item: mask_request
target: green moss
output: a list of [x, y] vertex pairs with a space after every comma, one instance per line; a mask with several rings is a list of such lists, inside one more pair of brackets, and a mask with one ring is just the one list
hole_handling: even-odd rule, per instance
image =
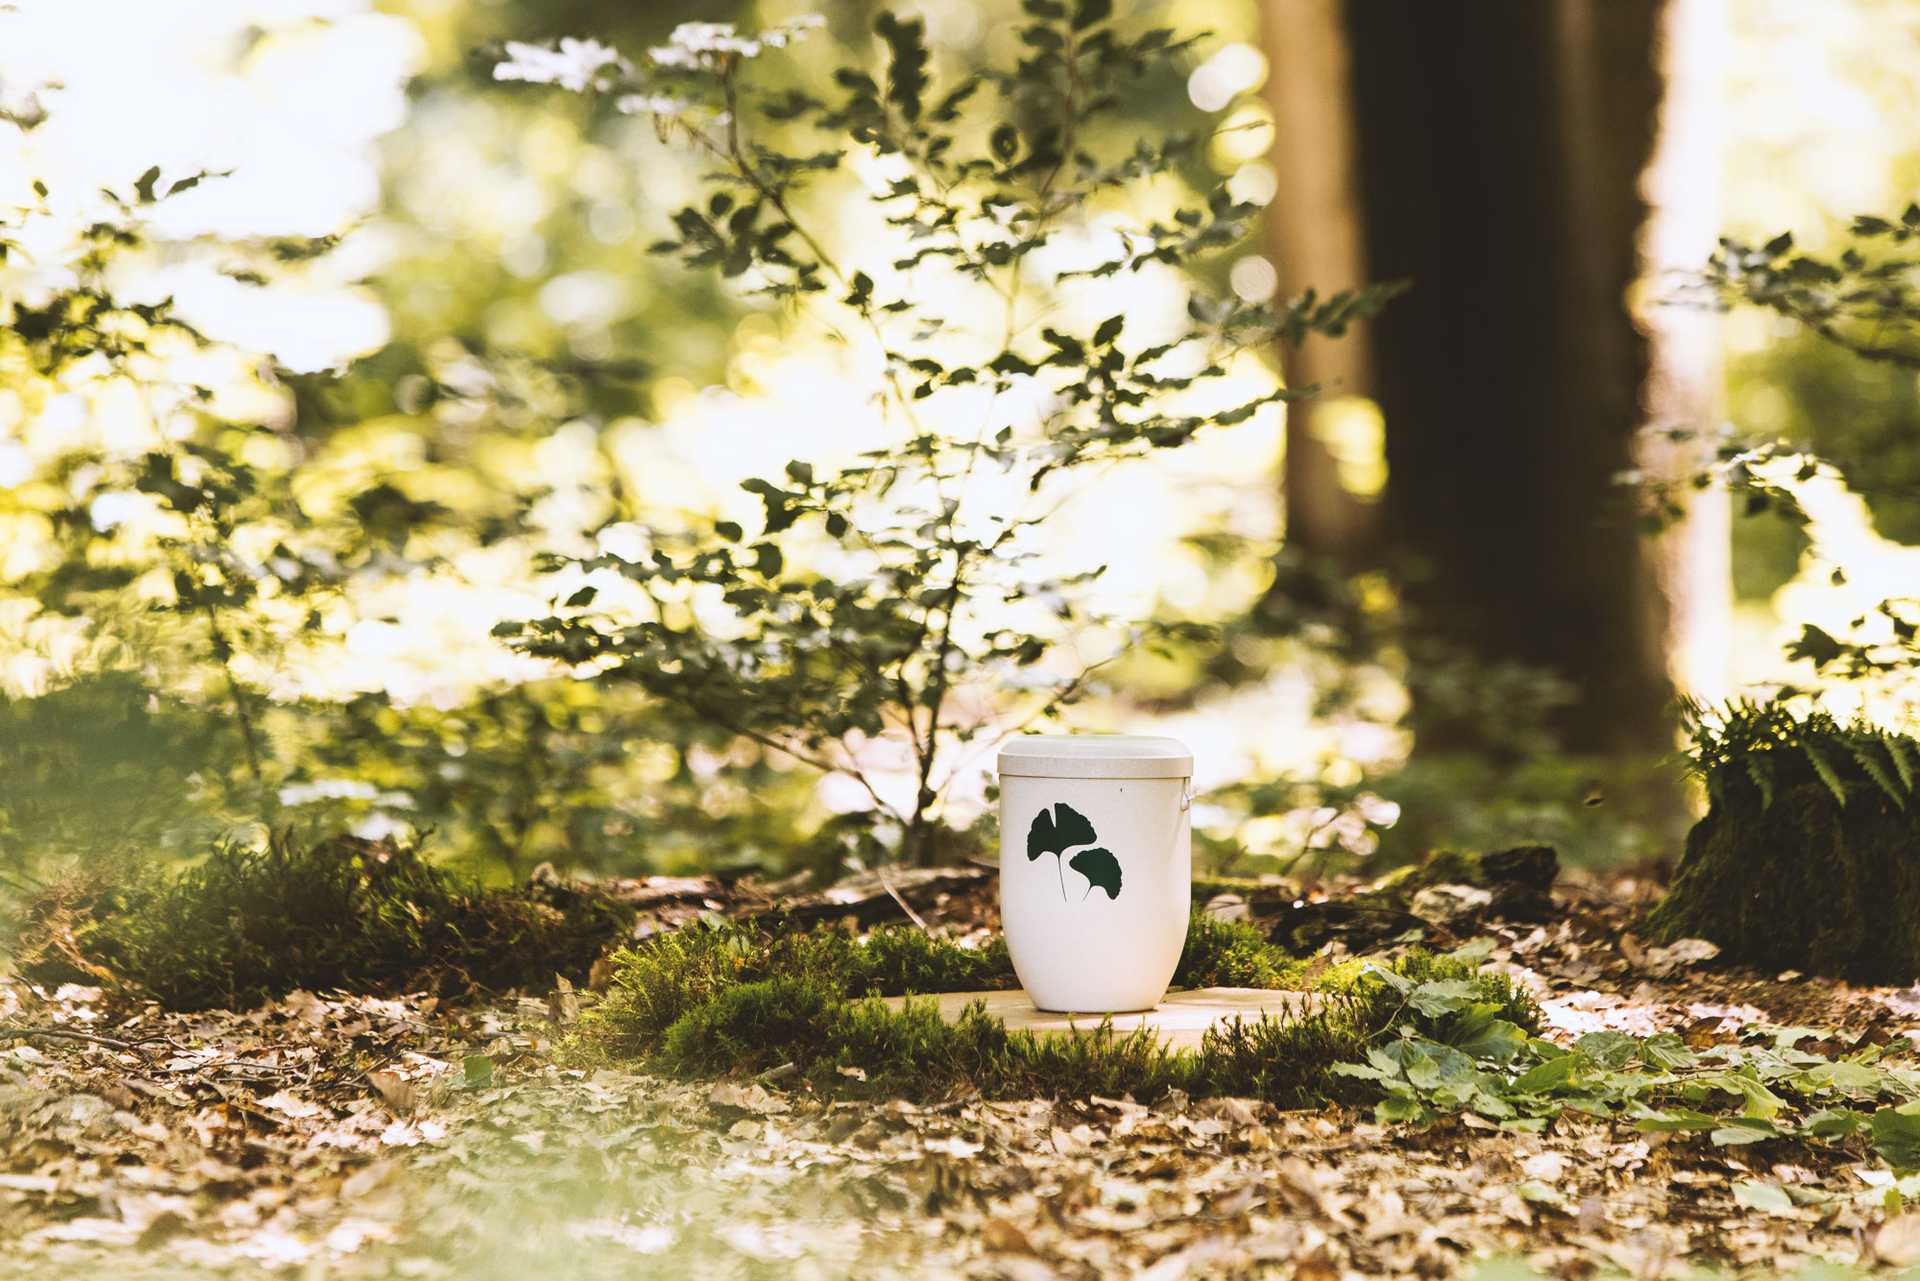
[[755, 1072], [787, 1062], [810, 1062], [820, 1056], [844, 1000], [831, 985], [814, 976], [785, 975], [730, 986], [707, 1000], [690, 1007], [663, 1031], [657, 1060], [660, 1067], [679, 1076], [719, 1075], [736, 1070]]
[[1765, 807], [1752, 797], [1714, 805], [1689, 835], [1686, 851], [1669, 892], [1646, 919], [1646, 934], [1662, 942], [1698, 936], [1719, 944], [1726, 959], [1770, 970], [1794, 969], [1872, 983], [1909, 983], [1920, 977], [1920, 832], [1913, 816], [1862, 791], [1842, 807], [1821, 783], [1803, 782], [1789, 787]]
[[1773, 970], [1794, 969], [1866, 982], [1911, 983], [1920, 975], [1920, 813], [1912, 788], [1920, 752], [1915, 740], [1816, 714], [1800, 719], [1777, 703], [1735, 705], [1709, 718], [1695, 707], [1693, 762], [1710, 795], [1710, 811], [1694, 828], [1669, 893], [1648, 916], [1644, 930], [1656, 940], [1701, 937], [1720, 945], [1724, 958]]
[[1308, 964], [1269, 944], [1263, 932], [1249, 924], [1222, 920], [1198, 911], [1192, 915], [1185, 945], [1172, 985], [1179, 988], [1215, 987], [1286, 988], [1298, 987]]
[[613, 1058], [629, 1058], [651, 1054], [674, 1023], [727, 991], [777, 977], [793, 977], [816, 983], [838, 1000], [876, 995], [1006, 989], [1017, 985], [1003, 940], [977, 950], [933, 938], [917, 928], [883, 925], [861, 941], [834, 930], [793, 931], [776, 919], [753, 923], [703, 922], [682, 930], [663, 933], [613, 954], [613, 978], [606, 996], [583, 1020], [584, 1043]]
[[[1504, 1018], [1530, 1030], [1538, 1025], [1531, 1003], [1502, 975], [1479, 975], [1468, 962], [1414, 952], [1385, 967], [1366, 961], [1333, 968], [1310, 982], [1320, 1001], [1316, 1013], [1296, 1018], [1237, 1021], [1210, 1031], [1198, 1050], [1171, 1050], [1149, 1033], [1119, 1034], [1108, 1026], [1076, 1037], [1011, 1032], [977, 1003], [946, 1023], [933, 1002], [908, 999], [897, 1009], [871, 997], [975, 990], [983, 976], [1011, 981], [1002, 946], [974, 951], [903, 928], [883, 928], [862, 942], [835, 932], [801, 932], [728, 924], [661, 936], [619, 954], [614, 985], [602, 1003], [585, 1014], [566, 1052], [584, 1060], [633, 1059], [680, 1078], [758, 1072], [788, 1065], [822, 1092], [937, 1098], [968, 1090], [990, 1097], [1100, 1094], [1150, 1099], [1176, 1088], [1195, 1095], [1235, 1094], [1301, 1107], [1353, 1096], [1360, 1087], [1330, 1072], [1334, 1064], [1363, 1057], [1369, 1044], [1401, 1027], [1444, 1040], [1460, 1014], [1425, 1017], [1408, 1001], [1410, 987], [1439, 980], [1468, 982], [1477, 1018]], [[1303, 987], [1306, 970], [1245, 926], [1198, 918], [1181, 966], [1186, 980]]]
[[280, 836], [260, 850], [228, 844], [174, 877], [150, 871], [57, 886], [32, 905], [17, 956], [21, 972], [41, 983], [79, 979], [120, 984], [174, 1009], [245, 1008], [297, 988], [383, 992], [426, 988], [451, 993], [550, 982], [555, 972], [583, 981], [591, 964], [629, 927], [631, 912], [611, 900], [573, 886], [546, 890], [483, 890], [428, 862], [411, 849], [341, 838], [299, 846]]

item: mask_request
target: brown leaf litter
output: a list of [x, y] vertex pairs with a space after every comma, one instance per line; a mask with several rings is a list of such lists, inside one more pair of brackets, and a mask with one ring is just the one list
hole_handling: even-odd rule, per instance
[[[1286, 1113], [1243, 1099], [952, 1101], [934, 1106], [831, 1102], [768, 1080], [678, 1083], [626, 1072], [565, 1070], [550, 1059], [557, 1022], [572, 1018], [581, 993], [476, 1006], [301, 992], [249, 1013], [117, 1009], [96, 989], [72, 985], [49, 994], [9, 981], [0, 993], [0, 1276], [630, 1277], [953, 1276], [1018, 1278], [1453, 1276], [1475, 1257], [1516, 1255], [1557, 1276], [1610, 1268], [1652, 1278], [1704, 1265], [1771, 1270], [1813, 1258], [1904, 1267], [1920, 1259], [1920, 1219], [1885, 1209], [1885, 1167], [1777, 1144], [1731, 1149], [1569, 1114], [1543, 1136], [1507, 1133], [1471, 1118], [1423, 1130], [1383, 1129], [1353, 1112]], [[1629, 930], [1646, 886], [1616, 878], [1564, 883], [1551, 920], [1482, 923], [1494, 959], [1533, 987], [1561, 1039], [1597, 1029], [1674, 1030], [1703, 1045], [1757, 1021], [1835, 1028], [1881, 1040], [1920, 1023], [1920, 993], [1724, 968], [1701, 946], [1646, 947]], [[976, 931], [991, 924], [990, 888], [956, 883], [916, 898], [934, 922]]]

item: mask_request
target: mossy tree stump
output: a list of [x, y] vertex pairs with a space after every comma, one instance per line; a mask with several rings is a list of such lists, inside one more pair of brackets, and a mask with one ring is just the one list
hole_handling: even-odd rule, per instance
[[1663, 941], [1696, 936], [1718, 944], [1725, 959], [1771, 970], [1798, 970], [1871, 983], [1910, 983], [1920, 977], [1920, 799], [1913, 791], [1915, 759], [1920, 752], [1913, 740], [1860, 727], [1838, 726], [1824, 718], [1795, 723], [1761, 708], [1740, 713], [1742, 719], [1708, 739], [1702, 773], [1712, 800], [1708, 814], [1694, 827], [1669, 894], [1646, 919], [1647, 933]]

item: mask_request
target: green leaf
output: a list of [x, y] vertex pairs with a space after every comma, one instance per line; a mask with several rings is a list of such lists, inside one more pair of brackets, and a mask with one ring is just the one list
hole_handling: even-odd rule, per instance
[[1853, 1109], [1824, 1109], [1808, 1115], [1803, 1122], [1803, 1131], [1812, 1137], [1829, 1140], [1851, 1137], [1867, 1127], [1868, 1119], [1865, 1114]]
[[1576, 1040], [1574, 1048], [1601, 1067], [1610, 1068], [1622, 1067], [1632, 1060], [1639, 1051], [1640, 1045], [1634, 1038], [1612, 1031], [1600, 1031], [1586, 1034]]
[[926, 70], [928, 60], [924, 20], [917, 18], [903, 20], [890, 13], [883, 12], [876, 21], [875, 29], [890, 49], [887, 99], [896, 106], [907, 121], [917, 121], [921, 113], [923, 96], [928, 82]]
[[1893, 775], [1878, 755], [1879, 739], [1857, 740], [1849, 737], [1845, 743], [1846, 749], [1863, 771], [1899, 809], [1905, 809], [1905, 798], [1902, 787], [1896, 783]]
[[1475, 1005], [1460, 1015], [1454, 1027], [1447, 1030], [1447, 1043], [1478, 1060], [1503, 1063], [1511, 1061], [1524, 1050], [1527, 1040], [1524, 1030], [1511, 1022], [1494, 1016], [1497, 1007], [1490, 1005]]
[[1698, 1057], [1677, 1034], [1661, 1033], [1643, 1040], [1638, 1047], [1638, 1057], [1650, 1066], [1667, 1071], [1689, 1068], [1697, 1065]]
[[1877, 1110], [1872, 1116], [1869, 1125], [1874, 1147], [1895, 1169], [1905, 1171], [1920, 1170], [1920, 1101]]
[[1089, 895], [1094, 887], [1102, 889], [1110, 900], [1117, 899], [1122, 887], [1122, 870], [1118, 861], [1112, 853], [1104, 848], [1095, 847], [1082, 850], [1068, 860], [1068, 866], [1079, 873], [1089, 881]]
[[490, 1088], [494, 1083], [494, 1067], [491, 1059], [484, 1055], [469, 1055], [463, 1059], [464, 1082], [468, 1088]]
[[1408, 1002], [1420, 1013], [1431, 1018], [1437, 1018], [1458, 1011], [1472, 1002], [1478, 993], [1474, 984], [1465, 980], [1445, 980], [1422, 983], [1409, 995]]
[[1815, 773], [1840, 805], [1845, 806], [1847, 799], [1845, 788], [1836, 771], [1821, 750], [1810, 741], [1800, 743], [1802, 753], [1810, 763]]
[[1803, 624], [1801, 636], [1786, 647], [1786, 657], [1795, 660], [1804, 659], [1810, 661], [1818, 671], [1834, 662], [1846, 652], [1846, 647], [1823, 628], [1812, 624]]
[[1390, 1096], [1379, 1101], [1375, 1107], [1375, 1123], [1383, 1125], [1392, 1125], [1406, 1123], [1428, 1124], [1435, 1117], [1417, 1099], [1397, 1096]]
[[1032, 821], [1027, 838], [1027, 856], [1031, 862], [1044, 854], [1060, 855], [1068, 848], [1092, 843], [1099, 838], [1090, 820], [1065, 803], [1061, 802], [1039, 812]]
[[1082, 31], [1107, 19], [1112, 13], [1112, 0], [1076, 0], [1070, 25], [1074, 31]]
[[1003, 164], [1010, 163], [1019, 152], [1019, 134], [1015, 126], [1003, 122], [992, 131], [989, 140], [989, 146], [995, 158]]
[[1512, 1089], [1517, 1093], [1541, 1093], [1550, 1091], [1573, 1082], [1578, 1075], [1580, 1067], [1586, 1062], [1584, 1056], [1572, 1053], [1564, 1053], [1536, 1065], [1515, 1080]]
[[1633, 1111], [1631, 1117], [1637, 1129], [1646, 1132], [1689, 1132], [1712, 1131], [1724, 1124], [1725, 1119], [1692, 1109], [1682, 1108], [1647, 1109], [1642, 1107]]
[[1747, 1118], [1730, 1118], [1726, 1123], [1710, 1131], [1709, 1139], [1716, 1146], [1738, 1146], [1780, 1137], [1783, 1132], [1780, 1127], [1769, 1121]]

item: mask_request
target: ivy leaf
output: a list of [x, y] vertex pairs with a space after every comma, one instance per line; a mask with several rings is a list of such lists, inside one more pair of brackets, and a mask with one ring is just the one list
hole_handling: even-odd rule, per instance
[[1104, 890], [1110, 900], [1117, 899], [1122, 885], [1122, 869], [1116, 857], [1109, 851], [1099, 846], [1076, 853], [1068, 862], [1068, 866], [1079, 873], [1090, 882], [1088, 894], [1096, 887]]

